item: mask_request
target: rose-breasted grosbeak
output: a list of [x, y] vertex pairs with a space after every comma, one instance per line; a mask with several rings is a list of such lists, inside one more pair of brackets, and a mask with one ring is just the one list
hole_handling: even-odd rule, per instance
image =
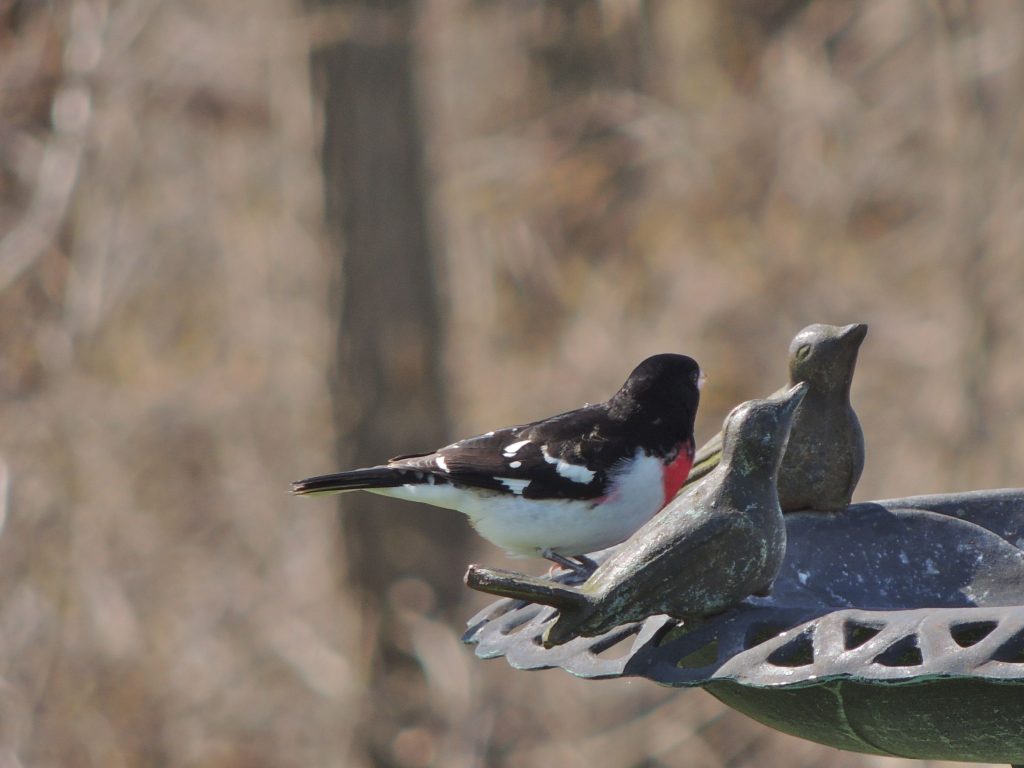
[[514, 556], [541, 556], [576, 571], [591, 571], [593, 563], [582, 555], [622, 542], [654, 515], [676, 494], [688, 475], [694, 452], [694, 420], [699, 400], [701, 372], [693, 358], [676, 354], [659, 354], [642, 361], [608, 402], [590, 405], [529, 424], [505, 428], [456, 442], [430, 453], [397, 456], [383, 465], [305, 479], [293, 484], [294, 494], [307, 495], [361, 490], [458, 510], [467, 515], [478, 533]]

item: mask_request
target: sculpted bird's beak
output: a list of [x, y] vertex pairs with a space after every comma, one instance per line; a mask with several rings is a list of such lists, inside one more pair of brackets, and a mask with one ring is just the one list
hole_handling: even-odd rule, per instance
[[849, 342], [858, 347], [862, 343], [866, 336], [869, 325], [862, 323], [848, 325], [843, 328], [840, 334], [840, 338]]
[[789, 389], [787, 393], [781, 398], [784, 404], [783, 413], [784, 418], [789, 419], [797, 409], [809, 389], [809, 385], [805, 382], [801, 382]]

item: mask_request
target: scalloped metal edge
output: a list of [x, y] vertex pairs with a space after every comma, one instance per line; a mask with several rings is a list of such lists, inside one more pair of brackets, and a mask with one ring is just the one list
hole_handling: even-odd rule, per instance
[[[881, 611], [842, 609], [819, 615], [814, 611], [771, 606], [753, 597], [741, 606], [684, 632], [675, 620], [662, 616], [619, 628], [595, 638], [579, 638], [552, 649], [544, 649], [539, 640], [555, 613], [554, 609], [501, 599], [472, 618], [462, 641], [475, 645], [479, 658], [504, 657], [516, 670], [560, 667], [574, 675], [586, 678], [641, 676], [671, 686], [700, 686], [714, 680], [729, 680], [752, 686], [799, 686], [840, 678], [896, 684], [935, 678], [969, 677], [1009, 683], [1024, 682], [1024, 606], [933, 608]], [[1024, 503], [1024, 489], [999, 489], [950, 495], [917, 496], [869, 503], [902, 508], [927, 510], [980, 524], [1019, 547], [1019, 530], [991, 518], [1011, 505], [1018, 508]], [[850, 639], [850, 627], [865, 629], [871, 636], [859, 643]], [[969, 643], [961, 627], [976, 627]], [[698, 666], [686, 663], [695, 657], [702, 663]]]

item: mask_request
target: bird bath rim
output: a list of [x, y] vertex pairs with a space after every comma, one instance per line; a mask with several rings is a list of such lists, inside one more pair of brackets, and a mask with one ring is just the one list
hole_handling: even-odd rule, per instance
[[[754, 598], [685, 632], [668, 616], [653, 617], [640, 624], [622, 626], [597, 638], [578, 638], [560, 647], [545, 649], [536, 642], [555, 610], [500, 600], [475, 616], [464, 637], [482, 658], [502, 657], [519, 670], [558, 667], [583, 678], [645, 677], [667, 686], [702, 687], [731, 706], [779, 730], [844, 749], [880, 754], [936, 759], [1024, 763], [1024, 589], [1024, 489], [998, 489], [965, 493], [919, 496], [855, 504], [840, 513], [794, 513], [786, 516], [789, 541], [786, 560], [770, 598]], [[929, 696], [916, 696], [917, 686], [926, 686]]]

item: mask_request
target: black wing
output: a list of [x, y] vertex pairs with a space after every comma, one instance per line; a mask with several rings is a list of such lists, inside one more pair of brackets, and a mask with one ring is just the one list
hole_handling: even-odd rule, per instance
[[453, 483], [535, 498], [594, 499], [607, 493], [612, 470], [623, 461], [634, 456], [637, 446], [635, 438], [627, 435], [621, 421], [609, 418], [605, 404], [588, 406], [534, 423], [506, 428], [451, 444], [429, 454], [398, 456], [389, 462], [388, 467], [415, 469]]

